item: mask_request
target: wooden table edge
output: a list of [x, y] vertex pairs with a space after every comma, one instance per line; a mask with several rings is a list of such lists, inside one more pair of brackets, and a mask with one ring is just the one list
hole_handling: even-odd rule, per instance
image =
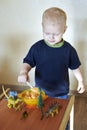
[[[69, 102], [67, 107], [62, 121], [60, 125], [59, 130], [65, 130], [67, 123], [70, 117], [70, 113], [74, 104], [75, 96], [73, 95], [71, 96], [70, 97]], [[74, 114], [74, 113], [73, 112], [73, 114]]]

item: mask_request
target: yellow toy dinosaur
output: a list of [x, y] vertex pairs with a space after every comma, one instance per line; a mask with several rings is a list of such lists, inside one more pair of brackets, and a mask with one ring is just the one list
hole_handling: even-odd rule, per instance
[[19, 98], [15, 99], [13, 99], [15, 98], [7, 95], [3, 85], [2, 84], [2, 89], [5, 96], [7, 98], [8, 104], [7, 103], [8, 108], [14, 108], [15, 110], [19, 110], [21, 106], [23, 103], [22, 99]]

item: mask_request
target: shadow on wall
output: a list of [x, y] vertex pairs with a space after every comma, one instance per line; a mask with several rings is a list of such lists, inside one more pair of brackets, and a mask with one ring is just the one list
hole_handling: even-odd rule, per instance
[[81, 20], [83, 19], [76, 21], [76, 25], [75, 30], [78, 30], [76, 32], [78, 33], [74, 33], [77, 35], [75, 35], [76, 43], [75, 42], [76, 48], [78, 53], [82, 64], [81, 69], [83, 75], [84, 81], [85, 86], [87, 86], [87, 79], [86, 81], [87, 73], [87, 19], [83, 20], [85, 19]]
[[11, 35], [4, 38], [7, 38], [3, 41], [5, 41], [4, 45], [5, 44], [3, 51], [4, 55], [0, 56], [1, 57], [0, 60], [1, 58], [0, 67], [0, 84], [17, 84], [17, 77], [19, 73], [21, 64], [22, 64], [22, 60], [29, 48], [29, 37], [31, 37], [23, 34], [18, 34], [16, 35]]

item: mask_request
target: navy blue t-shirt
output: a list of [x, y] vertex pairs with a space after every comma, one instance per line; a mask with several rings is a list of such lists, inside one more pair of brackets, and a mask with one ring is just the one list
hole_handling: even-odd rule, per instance
[[44, 41], [45, 40], [41, 40], [37, 42], [30, 48], [30, 49], [28, 53], [24, 59], [23, 61], [24, 63], [28, 63], [31, 67], [35, 67], [35, 83], [37, 87], [41, 87], [46, 93], [48, 95], [52, 97], [55, 97], [65, 95], [69, 93], [69, 77], [68, 70], [69, 68], [73, 70], [73, 69], [77, 69], [81, 64], [78, 56], [76, 51], [68, 42], [64, 41], [64, 44], [60, 47], [58, 47], [54, 48], [47, 45]]

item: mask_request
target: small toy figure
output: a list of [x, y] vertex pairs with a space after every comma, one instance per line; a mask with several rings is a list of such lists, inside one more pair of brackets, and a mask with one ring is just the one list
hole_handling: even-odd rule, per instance
[[22, 119], [26, 119], [28, 116], [28, 112], [25, 110], [22, 114], [21, 120]]
[[49, 117], [51, 114], [52, 117], [56, 116], [54, 115], [59, 113], [58, 112], [59, 104], [55, 102], [56, 103], [53, 103], [51, 104], [46, 112], [46, 117]]
[[23, 105], [23, 101], [19, 98], [16, 98], [15, 100], [14, 96], [10, 95], [12, 96], [8, 96], [5, 91], [4, 86], [2, 86], [2, 89], [5, 96], [7, 98], [8, 104], [7, 103], [8, 108], [14, 108], [16, 110], [20, 110], [21, 106]]

